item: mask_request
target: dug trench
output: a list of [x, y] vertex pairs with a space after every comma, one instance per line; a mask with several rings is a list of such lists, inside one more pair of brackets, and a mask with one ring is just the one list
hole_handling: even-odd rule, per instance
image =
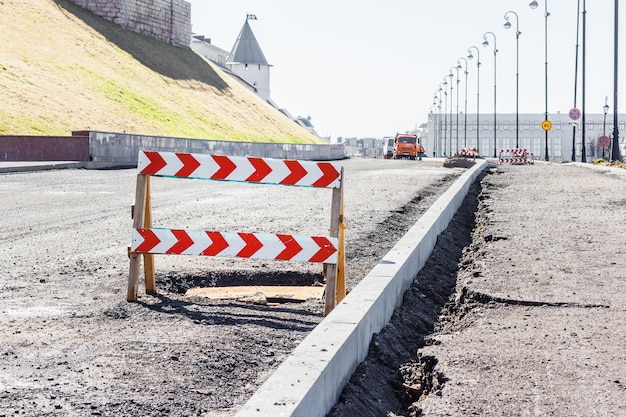
[[358, 367], [340, 396], [339, 400], [327, 417], [342, 417], [361, 416], [416, 417], [421, 415], [419, 403], [426, 395], [441, 395], [441, 389], [446, 382], [446, 376], [436, 371], [437, 358], [419, 353], [420, 348], [432, 342], [429, 336], [442, 324], [439, 320], [447, 323], [456, 322], [458, 317], [471, 308], [472, 301], [456, 297], [458, 276], [464, 273], [476, 273], [476, 261], [480, 256], [482, 234], [480, 230], [480, 218], [481, 180], [489, 173], [484, 173], [471, 187], [464, 201], [445, 231], [439, 236], [433, 252], [404, 295], [403, 302], [394, 312], [390, 321], [372, 340], [367, 357]]

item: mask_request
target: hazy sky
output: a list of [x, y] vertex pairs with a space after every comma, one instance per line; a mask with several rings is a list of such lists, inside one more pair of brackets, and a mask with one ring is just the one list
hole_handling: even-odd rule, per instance
[[[230, 51], [248, 14], [255, 14], [259, 20], [251, 20], [250, 25], [268, 61], [271, 65], [271, 98], [295, 116], [310, 116], [319, 135], [333, 137], [380, 137], [411, 129], [425, 122], [432, 105], [434, 93], [460, 57], [467, 58], [469, 46], [480, 48], [480, 113], [493, 113], [494, 73], [493, 43], [483, 47], [483, 35], [488, 31], [495, 33], [498, 52], [496, 77], [497, 113], [515, 114], [516, 96], [515, 82], [516, 74], [515, 16], [511, 15], [512, 29], [504, 29], [504, 14], [511, 10], [519, 15], [519, 113], [545, 113], [544, 0], [539, 0], [539, 7], [533, 10], [528, 7], [530, 0], [321, 0], [312, 1], [283, 0], [187, 0], [191, 2], [193, 32], [211, 38], [214, 45]], [[574, 106], [574, 84], [576, 48], [577, 0], [548, 0], [548, 111], [566, 113]], [[613, 113], [613, 0], [586, 1], [586, 113], [601, 113], [607, 95]], [[468, 113], [475, 113], [477, 94], [476, 61], [468, 61]], [[624, 85], [626, 74], [626, 23], [622, 23], [620, 30], [620, 85]], [[579, 66], [577, 107], [582, 108], [582, 35], [578, 35]], [[460, 70], [459, 109], [463, 112], [465, 97], [465, 74]], [[624, 94], [621, 90], [619, 112], [624, 112]], [[621, 21], [626, 22], [626, 4], [620, 10]], [[452, 96], [456, 113], [456, 79]]]

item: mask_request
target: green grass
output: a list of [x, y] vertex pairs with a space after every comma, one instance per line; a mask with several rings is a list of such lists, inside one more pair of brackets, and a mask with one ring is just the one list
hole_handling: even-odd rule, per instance
[[68, 135], [72, 130], [93, 130], [205, 139], [290, 143], [321, 143], [318, 139], [250, 92], [190, 49], [175, 47], [127, 30], [100, 18], [66, 0], [0, 0], [2, 11], [0, 15], [0, 95], [4, 99], [0, 111], [0, 134]]

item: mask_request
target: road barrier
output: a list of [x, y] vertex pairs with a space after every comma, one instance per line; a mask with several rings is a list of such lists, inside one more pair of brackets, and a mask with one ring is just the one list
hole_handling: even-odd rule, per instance
[[[139, 151], [135, 200], [132, 212], [133, 220], [132, 238], [129, 250], [130, 263], [127, 301], [137, 301], [141, 258], [144, 262], [145, 290], [148, 294], [156, 294], [154, 263], [154, 254], [210, 256], [312, 262], [323, 264], [323, 272], [326, 279], [325, 302], [326, 315], [346, 296], [345, 272], [344, 230], [347, 226], [344, 219], [343, 206], [343, 167], [339, 170], [330, 162], [321, 162], [184, 153]], [[152, 217], [150, 187], [150, 176], [174, 178], [204, 179], [332, 189], [330, 236], [304, 236], [285, 234], [227, 232], [158, 228], [152, 228]]]
[[515, 165], [534, 164], [534, 154], [528, 151], [524, 148], [514, 148], [512, 149], [501, 149], [500, 152], [499, 163], [504, 164], [506, 163]]

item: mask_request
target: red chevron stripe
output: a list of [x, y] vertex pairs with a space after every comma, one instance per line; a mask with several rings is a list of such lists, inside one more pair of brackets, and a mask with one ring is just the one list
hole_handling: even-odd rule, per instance
[[141, 174], [154, 175], [155, 174], [168, 164], [164, 159], [159, 152], [148, 151], [144, 151], [144, 153], [148, 158], [151, 162], [140, 172]]
[[309, 260], [309, 262], [323, 262], [336, 252], [338, 251], [333, 245], [327, 238], [323, 237], [317, 237], [313, 236], [315, 237], [311, 237], [318, 245], [321, 249], [314, 255]]
[[143, 237], [144, 241], [139, 245], [135, 248], [135, 252], [140, 253], [147, 253], [161, 242], [154, 232], [152, 230], [140, 228], [135, 230]]
[[219, 232], [214, 232], [206, 231], [207, 234], [213, 243], [203, 251], [201, 255], [210, 256], [215, 256], [224, 250], [229, 247], [229, 243], [224, 239], [223, 235]]
[[183, 167], [174, 175], [177, 177], [188, 177], [201, 165], [199, 161], [191, 154], [187, 153], [176, 153], [176, 155], [183, 164]]
[[194, 242], [185, 230], [171, 230], [171, 233], [177, 238], [177, 242], [169, 248], [166, 252], [166, 254], [180, 254], [194, 244]]
[[228, 156], [214, 155], [210, 155], [214, 160], [220, 167], [218, 171], [214, 173], [211, 177], [213, 179], [223, 180], [227, 178], [236, 168], [236, 166], [232, 160]]
[[272, 172], [272, 168], [265, 162], [263, 158], [253, 158], [248, 158], [249, 161], [255, 169], [255, 172], [248, 177], [245, 181], [248, 182], [260, 182], [268, 175]]
[[275, 260], [290, 260], [299, 253], [302, 249], [301, 245], [294, 239], [292, 235], [276, 234], [276, 235], [285, 246], [284, 250], [276, 256]]
[[303, 177], [307, 175], [307, 170], [296, 160], [283, 160], [284, 163], [291, 172], [288, 176], [283, 179], [279, 184], [286, 185], [293, 185], [300, 181]]
[[246, 244], [239, 252], [236, 256], [238, 257], [249, 258], [253, 256], [257, 251], [263, 247], [263, 244], [255, 237], [253, 233], [243, 233], [241, 232], [237, 234]]
[[338, 178], [340, 174], [332, 164], [328, 163], [321, 162], [317, 164], [321, 170], [323, 174], [317, 181], [312, 184], [313, 187], [326, 187]]

